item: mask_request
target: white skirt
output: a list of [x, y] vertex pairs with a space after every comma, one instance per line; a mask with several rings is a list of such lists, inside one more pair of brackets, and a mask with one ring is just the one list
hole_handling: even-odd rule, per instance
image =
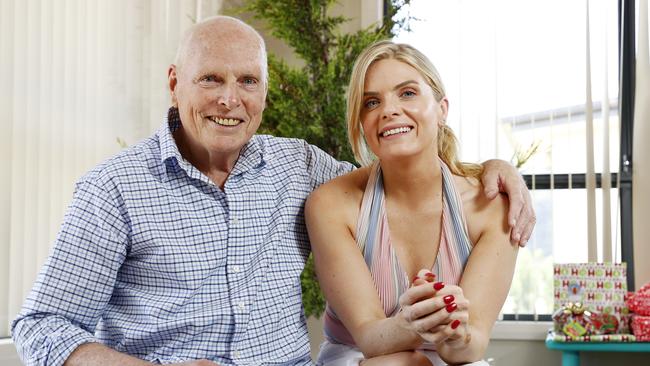
[[[319, 354], [317, 360], [317, 366], [358, 366], [360, 362], [365, 359], [362, 353], [358, 348], [340, 344], [331, 343], [326, 340], [321, 344]], [[435, 351], [418, 350], [430, 360], [433, 366], [445, 366], [447, 365], [438, 355]], [[487, 362], [483, 360], [465, 365], [470, 366], [490, 366]]]

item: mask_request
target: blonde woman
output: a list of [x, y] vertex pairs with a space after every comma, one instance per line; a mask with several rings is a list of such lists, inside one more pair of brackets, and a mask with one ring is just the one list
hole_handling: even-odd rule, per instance
[[514, 269], [518, 246], [510, 245], [507, 218], [507, 200], [504, 195], [491, 201], [485, 197], [479, 178], [482, 167], [458, 161], [456, 137], [445, 123], [449, 105], [441, 80], [434, 66], [422, 53], [408, 45], [382, 41], [367, 48], [356, 61], [349, 86], [348, 105], [348, 134], [355, 156], [363, 167], [323, 185], [311, 194], [306, 203], [305, 213], [319, 280], [328, 302], [324, 323], [326, 342], [322, 345], [318, 363], [325, 365], [437, 365], [474, 363], [481, 366], [491, 329], [508, 292]]

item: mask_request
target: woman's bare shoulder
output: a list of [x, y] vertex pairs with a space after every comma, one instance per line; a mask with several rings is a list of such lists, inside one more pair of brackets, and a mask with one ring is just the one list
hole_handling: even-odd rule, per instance
[[489, 199], [484, 193], [483, 186], [478, 178], [465, 177], [454, 175], [454, 182], [463, 202], [466, 211], [476, 212], [480, 212], [488, 210], [492, 213], [498, 212], [504, 208], [506, 209], [505, 213], [507, 213], [508, 200], [507, 195], [503, 194], [497, 195], [497, 197], [493, 199]]
[[[478, 179], [458, 176], [454, 176], [455, 182], [463, 203], [463, 209], [466, 216], [468, 227], [472, 241], [476, 243], [485, 230], [499, 228], [504, 231], [508, 231], [507, 218], [507, 214], [509, 201], [505, 194], [500, 194], [493, 199], [489, 199], [484, 193], [483, 186]], [[502, 223], [501, 227], [494, 223]]]
[[352, 200], [361, 199], [369, 176], [370, 168], [368, 167], [362, 167], [351, 172], [333, 179], [321, 185], [312, 192], [309, 197], [311, 200], [316, 199], [320, 200], [325, 199]]
[[354, 218], [359, 209], [369, 174], [370, 168], [366, 167], [362, 167], [342, 176], [333, 179], [321, 185], [312, 192], [307, 199], [305, 208], [307, 215], [315, 211], [320, 213], [325, 212], [330, 212], [334, 215], [339, 215], [339, 218], [348, 221]]

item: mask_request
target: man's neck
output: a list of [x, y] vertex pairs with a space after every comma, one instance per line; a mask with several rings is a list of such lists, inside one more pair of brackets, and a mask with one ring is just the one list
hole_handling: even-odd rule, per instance
[[198, 145], [191, 144], [179, 128], [174, 135], [179, 151], [182, 157], [202, 173], [208, 177], [215, 185], [223, 190], [225, 183], [238, 160], [240, 151], [228, 153], [210, 151]]

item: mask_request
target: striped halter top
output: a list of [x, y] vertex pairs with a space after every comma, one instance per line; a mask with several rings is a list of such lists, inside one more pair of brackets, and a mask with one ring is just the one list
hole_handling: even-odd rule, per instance
[[[401, 266], [391, 243], [386, 210], [382, 173], [378, 161], [372, 167], [363, 197], [358, 219], [356, 233], [357, 243], [372, 276], [387, 318], [393, 316], [399, 311], [398, 299], [410, 286], [410, 279]], [[455, 187], [452, 175], [445, 163], [440, 160], [442, 174], [443, 200], [441, 235], [438, 253], [431, 271], [436, 275], [436, 280], [451, 284], [458, 284], [473, 245], [470, 241], [460, 196]], [[324, 317], [324, 330], [326, 338], [331, 342], [355, 346], [354, 340], [332, 309], [327, 305]]]

